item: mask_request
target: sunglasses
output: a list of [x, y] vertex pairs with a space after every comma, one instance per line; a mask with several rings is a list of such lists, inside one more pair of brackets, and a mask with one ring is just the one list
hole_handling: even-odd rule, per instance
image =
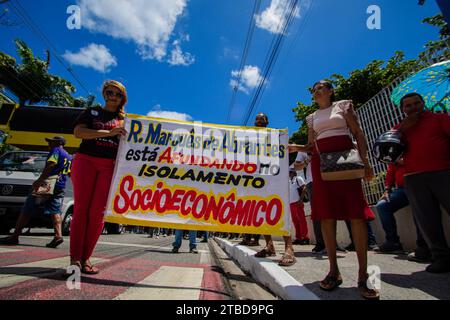
[[107, 96], [113, 96], [121, 98], [125, 97], [124, 96], [123, 94], [119, 92], [115, 92], [111, 90], [106, 90], [105, 93]]

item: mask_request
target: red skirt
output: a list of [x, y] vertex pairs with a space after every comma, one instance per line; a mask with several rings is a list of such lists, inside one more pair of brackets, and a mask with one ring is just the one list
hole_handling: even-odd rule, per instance
[[[338, 220], [347, 220], [362, 219], [370, 221], [375, 219], [375, 216], [369, 207], [363, 192], [361, 179], [338, 181], [323, 181], [321, 177], [320, 168], [320, 158], [317, 150], [314, 150], [312, 158], [313, 195], [312, 200], [312, 214], [311, 218], [314, 220], [323, 220], [327, 219]], [[335, 152], [349, 149], [353, 147], [353, 143], [349, 136], [337, 136], [317, 140], [318, 149], [322, 152]]]

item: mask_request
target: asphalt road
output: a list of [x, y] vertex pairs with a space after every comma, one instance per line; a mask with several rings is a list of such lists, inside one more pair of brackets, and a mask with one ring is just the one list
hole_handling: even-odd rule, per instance
[[19, 299], [32, 300], [65, 299], [109, 300], [113, 299], [128, 300], [228, 300], [233, 298], [226, 281], [223, 270], [214, 263], [214, 256], [211, 252], [211, 246], [207, 243], [198, 243], [198, 254], [189, 253], [188, 240], [184, 240], [179, 253], [175, 254], [171, 252], [174, 236], [151, 238], [144, 234], [102, 235], [91, 260], [102, 272], [97, 275], [81, 275], [80, 289], [77, 289], [75, 280], [69, 283], [63, 276], [69, 263], [69, 240], [66, 236], [64, 243], [56, 249], [45, 248], [45, 244], [52, 239], [51, 230], [33, 229], [30, 235], [21, 236], [19, 246], [0, 246], [0, 300]]

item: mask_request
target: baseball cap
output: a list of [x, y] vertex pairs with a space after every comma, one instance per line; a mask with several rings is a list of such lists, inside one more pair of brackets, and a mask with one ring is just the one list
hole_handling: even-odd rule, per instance
[[56, 136], [52, 138], [45, 138], [46, 142], [55, 142], [59, 143], [59, 144], [64, 146], [66, 143], [66, 139], [64, 137], [60, 136]]

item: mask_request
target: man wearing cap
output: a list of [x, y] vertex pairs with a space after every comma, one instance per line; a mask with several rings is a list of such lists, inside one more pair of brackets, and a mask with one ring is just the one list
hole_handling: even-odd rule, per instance
[[[19, 244], [19, 236], [22, 232], [22, 230], [28, 223], [32, 215], [35, 214], [39, 203], [39, 198], [43, 200], [44, 214], [51, 216], [55, 233], [54, 239], [45, 246], [55, 248], [63, 243], [62, 232], [61, 208], [68, 174], [70, 173], [70, 169], [72, 158], [63, 147], [66, 142], [64, 137], [57, 136], [52, 138], [46, 138], [50, 151], [47, 157], [45, 168], [38, 179], [32, 184], [32, 192], [27, 198], [23, 207], [15, 228], [13, 235], [0, 240], [0, 244], [15, 245]], [[57, 176], [53, 193], [49, 196], [41, 196], [33, 194], [42, 186], [46, 184], [46, 178]]]

